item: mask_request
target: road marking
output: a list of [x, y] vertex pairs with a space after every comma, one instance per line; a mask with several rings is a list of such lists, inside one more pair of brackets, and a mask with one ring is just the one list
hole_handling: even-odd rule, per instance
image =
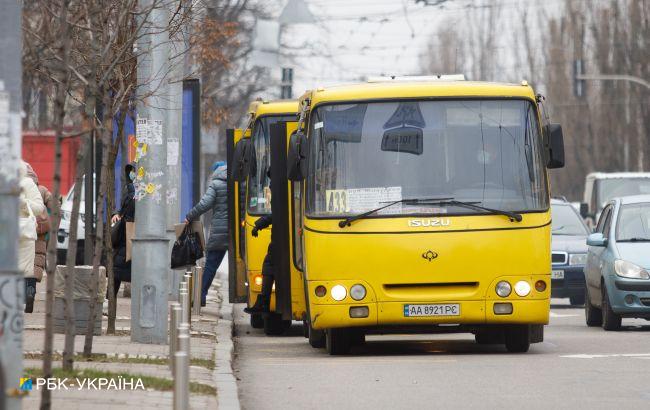
[[577, 314], [559, 314], [552, 311], [550, 313], [550, 317], [558, 318], [569, 317], [577, 317], [581, 315]]
[[601, 358], [620, 357], [643, 358], [650, 358], [650, 353], [631, 353], [627, 354], [585, 354], [563, 355], [559, 357], [565, 358], [586, 359]]

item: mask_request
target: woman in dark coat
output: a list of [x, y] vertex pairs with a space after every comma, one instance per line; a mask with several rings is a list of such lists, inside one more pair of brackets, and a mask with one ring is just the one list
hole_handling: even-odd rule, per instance
[[111, 221], [114, 224], [121, 221], [118, 232], [116, 233], [117, 237], [113, 244], [114, 289], [116, 297], [122, 281], [131, 282], [131, 260], [127, 260], [126, 222], [134, 222], [135, 206], [135, 189], [133, 183], [135, 179], [135, 166], [132, 164], [127, 164], [124, 171], [127, 183], [126, 188], [122, 195], [121, 205], [118, 213], [114, 214]]

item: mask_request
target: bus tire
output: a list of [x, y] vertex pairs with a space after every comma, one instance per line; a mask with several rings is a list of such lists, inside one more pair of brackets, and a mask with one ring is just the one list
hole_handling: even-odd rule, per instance
[[505, 345], [508, 352], [513, 353], [524, 353], [528, 351], [530, 346], [530, 330], [528, 325], [513, 325], [506, 328], [505, 335]]
[[262, 315], [260, 314], [251, 314], [250, 317], [250, 324], [252, 328], [259, 329], [264, 327], [264, 319]]
[[611, 331], [615, 331], [620, 330], [621, 326], [622, 318], [613, 311], [609, 300], [607, 290], [605, 285], [603, 283], [602, 288], [602, 303], [601, 307], [602, 313], [602, 326], [604, 330]]
[[585, 306], [585, 319], [587, 327], [598, 327], [602, 325], [602, 320], [603, 318], [601, 309], [598, 308], [592, 305], [589, 295], [586, 289], [586, 294], [584, 308]]
[[283, 334], [286, 329], [285, 324], [280, 314], [275, 313], [270, 313], [264, 316], [264, 324], [263, 326], [265, 334], [270, 336], [279, 335]]
[[331, 355], [344, 355], [348, 353], [351, 347], [351, 340], [350, 333], [348, 329], [340, 328], [335, 328], [333, 329], [328, 329], [326, 333], [326, 348], [327, 352]]
[[351, 345], [354, 346], [360, 346], [365, 344], [365, 334], [362, 330], [358, 330], [354, 329], [356, 330], [350, 330], [350, 335]]
[[322, 330], [313, 329], [308, 322], [308, 338], [310, 346], [314, 348], [322, 348], [326, 346], [326, 341], [325, 332]]

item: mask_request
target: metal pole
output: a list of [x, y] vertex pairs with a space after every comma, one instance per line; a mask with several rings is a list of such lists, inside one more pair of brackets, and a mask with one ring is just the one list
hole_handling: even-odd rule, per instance
[[168, 92], [166, 75], [169, 55], [167, 46], [168, 36], [166, 30], [170, 16], [166, 8], [154, 0], [139, 0], [139, 9], [142, 13], [141, 18], [145, 19], [137, 45], [138, 63], [138, 97], [136, 131], [138, 177], [135, 182], [136, 198], [135, 223], [135, 237], [133, 241], [132, 269], [133, 273], [131, 313], [131, 340], [135, 342], [162, 344], [167, 343], [168, 333], [167, 329], [168, 321], [166, 315], [159, 312], [166, 312], [168, 299], [169, 243], [166, 230], [167, 161], [166, 142], [167, 131], [165, 122], [168, 97]]
[[650, 82], [641, 78], [629, 75], [605, 74], [576, 74], [575, 78], [579, 80], [584, 80], [607, 81], [627, 81], [642, 85], [643, 86], [650, 89]]
[[186, 323], [190, 323], [191, 319], [190, 309], [190, 296], [189, 291], [186, 290], [182, 291], [180, 295], [182, 311], [182, 317], [181, 321]]
[[174, 355], [174, 410], [185, 410], [189, 409], [189, 376], [190, 354], [190, 341], [189, 328], [187, 323], [182, 323], [178, 330], [178, 338], [177, 342], [178, 350]]
[[200, 315], [201, 309], [202, 284], [203, 268], [199, 266], [196, 266], [193, 271], [193, 281], [194, 285], [193, 292], [193, 297], [192, 314], [196, 315]]
[[14, 1], [0, 1], [0, 79], [0, 310], [0, 408], [7, 410], [17, 410], [21, 408], [19, 379], [23, 376], [22, 345], [24, 289], [24, 282], [22, 274], [18, 269], [18, 210], [20, 190], [18, 184], [18, 163], [21, 156], [21, 122], [22, 100], [21, 90], [22, 69], [21, 64], [22, 42], [21, 22], [22, 18], [22, 2]]
[[177, 350], [177, 346], [178, 328], [181, 322], [182, 310], [180, 303], [176, 302], [170, 303], [170, 320], [169, 343], [169, 354], [170, 368], [173, 373], [174, 359], [174, 354]]

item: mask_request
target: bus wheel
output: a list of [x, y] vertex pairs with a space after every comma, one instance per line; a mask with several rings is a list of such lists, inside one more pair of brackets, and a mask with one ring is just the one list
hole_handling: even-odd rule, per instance
[[264, 327], [264, 319], [262, 315], [260, 314], [251, 314], [250, 317], [250, 324], [252, 328], [259, 329]]
[[514, 325], [506, 328], [505, 337], [505, 342], [506, 348], [508, 352], [515, 353], [523, 353], [528, 351], [530, 346], [530, 333], [528, 325]]
[[265, 335], [281, 335], [286, 330], [286, 326], [285, 321], [282, 320], [281, 315], [274, 313], [270, 313], [266, 315], [265, 314], [263, 327]]
[[328, 329], [326, 333], [326, 348], [327, 352], [331, 355], [344, 355], [348, 353], [351, 347], [351, 337], [350, 333], [348, 329], [340, 328], [335, 328], [333, 329]]
[[351, 345], [356, 346], [360, 346], [364, 344], [365, 344], [365, 333], [361, 330], [352, 330], [351, 329], [350, 334]]
[[326, 344], [326, 339], [324, 330], [319, 330], [313, 329], [307, 321], [308, 325], [308, 336], [309, 344], [314, 348], [323, 348]]

